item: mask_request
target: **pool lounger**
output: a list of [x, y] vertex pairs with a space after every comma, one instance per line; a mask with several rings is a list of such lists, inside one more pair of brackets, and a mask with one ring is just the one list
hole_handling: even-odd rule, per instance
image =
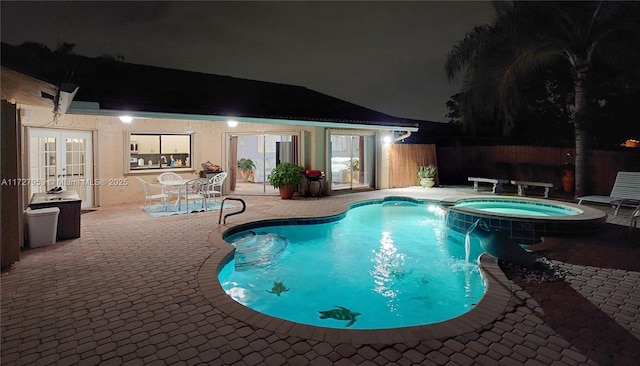
[[609, 196], [592, 195], [588, 196], [578, 197], [579, 201], [578, 204], [582, 204], [583, 201], [590, 202], [607, 204], [611, 204], [615, 209], [614, 215], [617, 215], [619, 210], [620, 206], [629, 206], [634, 207], [640, 204], [640, 172], [630, 172], [618, 171], [613, 187]]

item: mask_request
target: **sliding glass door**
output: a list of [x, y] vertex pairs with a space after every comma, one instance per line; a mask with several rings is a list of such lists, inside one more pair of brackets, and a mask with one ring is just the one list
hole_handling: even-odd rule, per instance
[[331, 190], [335, 191], [356, 189], [373, 188], [375, 184], [374, 180], [375, 174], [375, 136], [372, 134], [368, 135], [354, 134], [345, 134], [331, 133], [330, 138], [330, 174]]
[[[298, 165], [298, 136], [285, 134], [262, 134], [258, 135], [252, 134], [241, 134], [231, 136], [231, 141], [230, 148], [234, 150], [230, 152], [230, 165], [237, 170], [234, 183], [230, 184], [235, 194], [278, 194], [278, 191], [272, 188], [268, 183], [268, 177], [272, 169], [278, 164], [285, 162], [290, 162]], [[248, 171], [244, 171], [240, 168], [248, 159], [253, 163], [253, 167]], [[237, 162], [241, 162], [240, 166]]]

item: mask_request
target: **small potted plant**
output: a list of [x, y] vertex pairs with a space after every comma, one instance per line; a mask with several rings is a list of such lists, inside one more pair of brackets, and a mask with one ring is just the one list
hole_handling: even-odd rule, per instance
[[421, 187], [430, 188], [435, 185], [435, 176], [437, 171], [437, 167], [432, 164], [424, 166], [418, 166], [417, 170], [417, 174], [419, 178]]
[[359, 180], [359, 160], [355, 158], [352, 158], [349, 164], [348, 169], [351, 173], [351, 178], [354, 183], [357, 183]]
[[292, 163], [282, 163], [273, 168], [267, 179], [270, 185], [279, 189], [281, 199], [291, 199], [295, 190], [295, 185], [301, 181], [304, 175], [304, 168]]
[[246, 158], [242, 158], [237, 161], [237, 166], [241, 173], [242, 178], [246, 181], [248, 181], [251, 176], [251, 174], [256, 167], [254, 162], [250, 159]]

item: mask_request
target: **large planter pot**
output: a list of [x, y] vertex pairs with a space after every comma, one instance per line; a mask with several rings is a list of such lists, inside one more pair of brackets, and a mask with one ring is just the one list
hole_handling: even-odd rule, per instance
[[570, 193], [573, 191], [574, 181], [575, 180], [574, 175], [574, 171], [572, 170], [564, 170], [564, 174], [562, 178], [562, 181], [563, 189], [566, 193]]
[[351, 179], [352, 183], [359, 183], [360, 178], [359, 171], [352, 171], [351, 174]]
[[293, 196], [295, 191], [295, 186], [280, 186], [279, 189], [280, 198], [283, 199], [292, 199]]
[[241, 177], [243, 178], [245, 182], [248, 182], [251, 176], [252, 171], [250, 170], [241, 170], [240, 173]]
[[420, 185], [424, 188], [430, 188], [434, 186], [435, 184], [435, 182], [434, 178], [419, 178], [420, 182]]

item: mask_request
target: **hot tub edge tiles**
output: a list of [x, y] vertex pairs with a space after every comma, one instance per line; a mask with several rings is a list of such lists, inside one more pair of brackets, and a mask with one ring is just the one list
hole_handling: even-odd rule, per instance
[[447, 222], [448, 227], [460, 233], [465, 233], [473, 223], [479, 219], [485, 220], [490, 228], [510, 233], [511, 238], [522, 243], [530, 245], [538, 243], [541, 237], [548, 236], [555, 236], [576, 235], [588, 233], [594, 233], [601, 230], [601, 223], [606, 222], [606, 217], [593, 219], [587, 218], [583, 218], [579, 221], [575, 220], [553, 220], [541, 218], [501, 218], [476, 212], [469, 212], [461, 210], [450, 210]]

